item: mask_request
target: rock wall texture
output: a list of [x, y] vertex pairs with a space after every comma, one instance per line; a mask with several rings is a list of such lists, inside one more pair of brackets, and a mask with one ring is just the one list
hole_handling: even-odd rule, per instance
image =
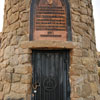
[[97, 52], [97, 66], [98, 70], [99, 82], [100, 84], [100, 52]]
[[[4, 18], [4, 25], [2, 34], [0, 34], [1, 38], [0, 53], [0, 100], [29, 100], [30, 95], [31, 91], [32, 71], [31, 59], [31, 55], [32, 51], [29, 49], [22, 49], [20, 46], [21, 43], [25, 41], [29, 41], [29, 30], [30, 8], [30, 0], [5, 0], [5, 8], [4, 13], [5, 11]], [[96, 47], [94, 29], [94, 25], [93, 16], [92, 11], [93, 13], [92, 7], [91, 0], [69, 0], [71, 12], [72, 33], [73, 41], [77, 44], [76, 48], [71, 51], [70, 79], [71, 85], [71, 100], [98, 100], [100, 99], [100, 95], [98, 78], [96, 64]]]
[[[97, 52], [97, 60], [100, 62], [100, 52]], [[100, 65], [99, 63], [99, 68], [100, 66]]]

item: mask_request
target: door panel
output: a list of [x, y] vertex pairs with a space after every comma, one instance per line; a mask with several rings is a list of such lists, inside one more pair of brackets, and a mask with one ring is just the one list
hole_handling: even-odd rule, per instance
[[32, 94], [34, 94], [34, 96], [32, 96], [31, 100], [69, 100], [70, 94], [69, 96], [70, 92], [68, 89], [70, 88], [67, 88], [71, 86], [69, 85], [68, 72], [68, 63], [67, 63], [69, 59], [68, 51], [33, 51], [32, 64], [33, 62], [33, 79], [32, 86], [33, 84]]

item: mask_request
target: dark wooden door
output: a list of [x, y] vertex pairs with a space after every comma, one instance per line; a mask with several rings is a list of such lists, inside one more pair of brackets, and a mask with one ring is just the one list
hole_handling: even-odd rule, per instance
[[69, 63], [68, 65], [69, 59], [69, 55], [68, 51], [33, 51], [33, 52], [32, 56], [33, 55], [32, 59], [33, 65], [33, 77], [32, 88], [33, 86], [32, 91], [32, 96], [31, 100], [70, 100], [70, 87], [69, 82], [68, 71]]

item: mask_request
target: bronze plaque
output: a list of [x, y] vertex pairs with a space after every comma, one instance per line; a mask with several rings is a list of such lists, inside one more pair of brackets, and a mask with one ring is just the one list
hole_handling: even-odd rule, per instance
[[40, 0], [37, 6], [36, 5], [35, 16], [34, 32], [34, 40], [61, 40], [66, 41], [67, 39], [67, 30], [66, 17], [66, 13], [65, 6], [63, 6], [61, 0]]

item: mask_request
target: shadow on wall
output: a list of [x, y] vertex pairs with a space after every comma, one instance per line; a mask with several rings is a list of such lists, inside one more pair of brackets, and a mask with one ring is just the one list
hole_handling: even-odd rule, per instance
[[100, 52], [97, 52], [97, 62], [98, 70], [99, 80], [99, 84], [100, 82]]
[[99, 68], [100, 68], [100, 61], [99, 59], [97, 63]]
[[97, 63], [98, 69], [99, 81], [100, 84], [100, 59], [98, 59]]

